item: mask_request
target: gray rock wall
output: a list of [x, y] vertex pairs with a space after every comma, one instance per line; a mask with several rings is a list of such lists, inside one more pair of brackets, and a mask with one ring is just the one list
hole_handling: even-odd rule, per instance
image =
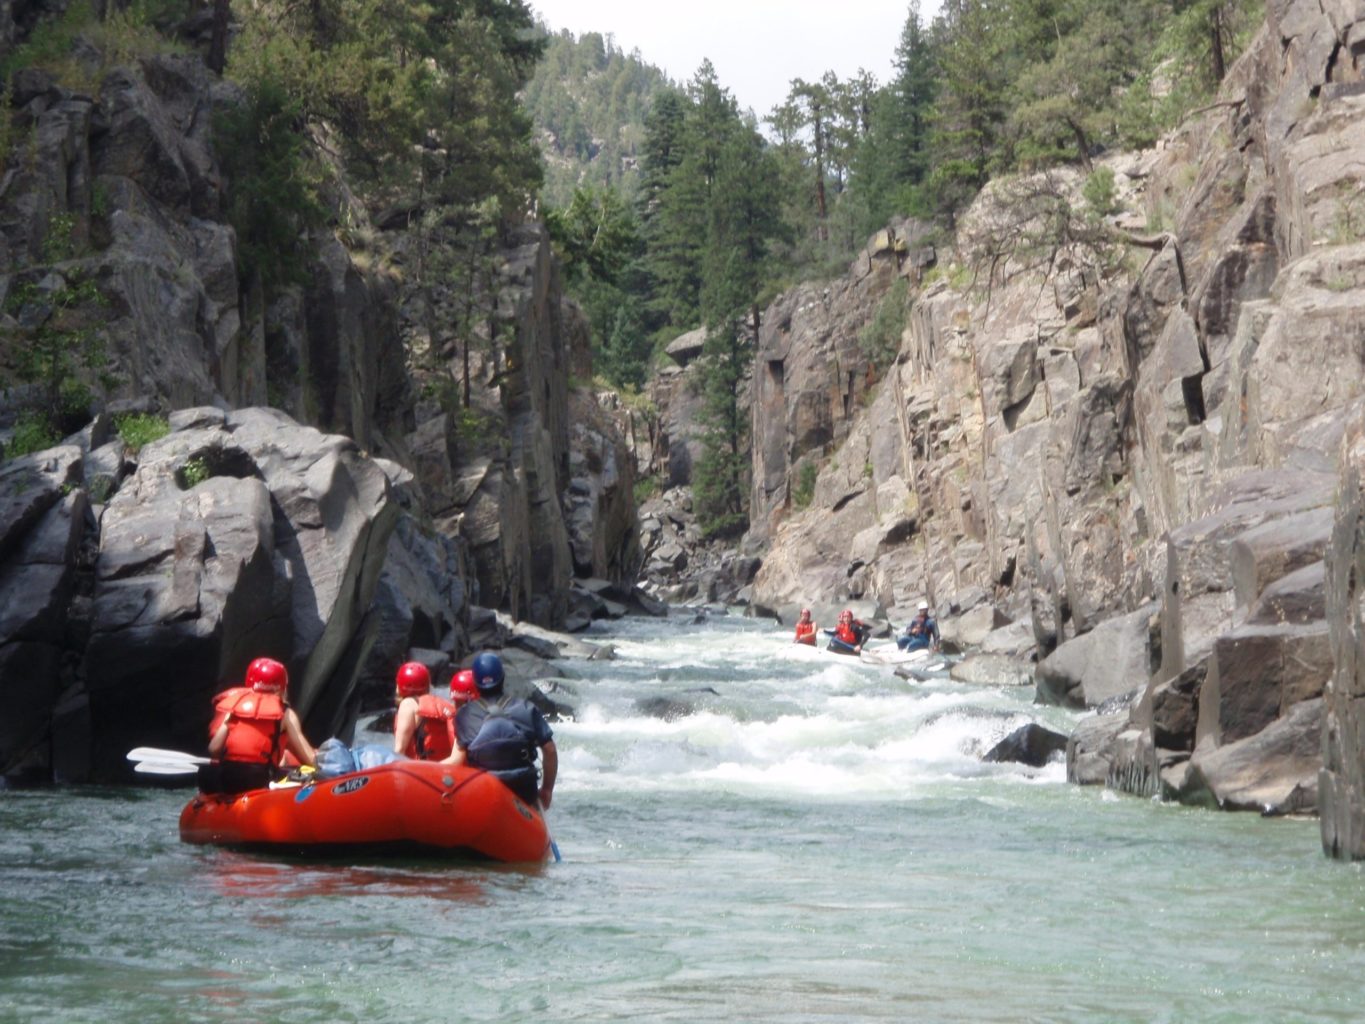
[[[562, 626], [569, 614], [570, 583], [577, 575], [633, 584], [640, 560], [634, 496], [634, 459], [612, 418], [599, 409], [584, 379], [570, 383], [570, 369], [591, 366], [586, 324], [580, 312], [561, 296], [558, 268], [542, 227], [525, 224], [513, 233], [498, 274], [495, 316], [502, 347], [471, 351], [471, 410], [451, 409], [432, 401], [417, 403], [414, 427], [401, 444], [410, 455], [420, 492], [439, 529], [467, 541], [482, 602], [545, 626]], [[454, 379], [463, 382], [463, 339], [444, 334], [419, 341], [447, 354], [449, 361], [440, 371], [423, 370], [418, 377], [438, 388]], [[404, 331], [411, 345], [417, 345], [426, 319], [411, 312], [426, 305], [406, 295]], [[446, 312], [457, 296], [437, 294], [431, 300]]]
[[1326, 567], [1326, 600], [1333, 668], [1325, 689], [1325, 718], [1323, 728], [1323, 763], [1319, 781], [1319, 800], [1323, 849], [1330, 856], [1346, 859], [1365, 859], [1365, 634], [1359, 581], [1365, 580], [1365, 420], [1355, 421], [1342, 445], [1342, 483]]
[[[36, 70], [18, 72], [6, 97], [34, 151], [0, 181], [0, 289], [5, 327], [36, 328], [59, 314], [47, 297], [88, 281], [100, 296], [74, 311], [108, 360], [103, 368], [80, 371], [100, 407], [170, 412], [178, 431], [139, 454], [87, 429], [80, 447], [48, 452], [42, 469], [18, 462], [0, 469], [0, 503], [14, 502], [7, 530], [15, 549], [0, 552], [0, 587], [17, 588], [0, 621], [0, 687], [22, 677], [43, 681], [13, 696], [22, 712], [0, 729], [0, 775], [111, 778], [131, 741], [199, 748], [209, 692], [236, 679], [249, 657], [272, 652], [292, 668], [295, 696], [314, 738], [348, 730], [360, 699], [387, 694], [394, 666], [419, 647], [455, 660], [467, 650], [469, 609], [476, 600], [549, 625], [564, 623], [574, 572], [629, 585], [640, 565], [632, 461], [610, 419], [588, 402], [569, 412], [570, 372], [591, 379], [586, 322], [560, 294], [558, 268], [539, 226], [512, 227], [498, 266], [489, 324], [499, 338], [474, 359], [482, 448], [457, 417], [419, 401], [414, 352], [405, 277], [382, 268], [401, 265], [417, 242], [406, 230], [373, 233], [388, 259], [357, 260], [330, 228], [315, 233], [306, 283], [270, 296], [238, 280], [235, 233], [225, 220], [226, 182], [213, 150], [213, 118], [241, 97], [190, 54], [154, 56], [108, 72], [92, 95], [76, 94]], [[133, 710], [164, 664], [181, 679], [167, 700], [168, 716], [147, 733]], [[213, 452], [213, 478], [183, 494], [182, 470], [201, 450]], [[366, 226], [367, 212], [338, 169], [336, 196], [348, 223]], [[424, 321], [440, 325], [439, 349], [455, 361], [449, 295]], [[28, 392], [0, 395], [0, 439]], [[70, 528], [74, 555], [52, 560], [62, 525]], [[397, 482], [401, 502], [381, 496], [385, 478]], [[289, 413], [246, 412], [268, 402]], [[0, 38], [13, 35], [14, 22], [0, 19]]]
[[240, 681], [250, 659], [272, 655], [290, 669], [290, 696], [313, 738], [346, 732], [353, 718], [356, 688], [376, 624], [374, 598], [399, 510], [386, 470], [346, 438], [301, 426], [277, 410], [198, 408], [173, 414], [171, 433], [129, 455], [131, 472], [114, 484], [99, 472], [102, 448], [87, 450], [97, 430], [71, 444], [12, 461], [0, 473], [0, 584], [5, 612], [0, 617], [0, 689], [17, 710], [0, 731], [0, 776], [110, 780], [127, 777], [126, 750], [144, 744], [201, 750], [213, 692]]
[[[766, 608], [872, 597], [897, 620], [923, 595], [949, 616], [990, 601], [1007, 620], [1033, 623], [1039, 697], [1090, 706], [1127, 691], [1138, 698], [1073, 752], [1077, 779], [1216, 806], [1283, 812], [1313, 810], [1318, 799], [1319, 735], [1325, 735], [1324, 845], [1360, 857], [1359, 794], [1365, 790], [1347, 653], [1351, 615], [1333, 559], [1351, 556], [1351, 520], [1337, 503], [1339, 450], [1365, 399], [1365, 205], [1365, 105], [1360, 57], [1365, 15], [1358, 5], [1274, 0], [1264, 29], [1228, 76], [1217, 106], [1191, 118], [1150, 153], [1105, 156], [1128, 211], [1108, 221], [1114, 236], [1135, 242], [1116, 250], [1070, 241], [1040, 267], [1021, 257], [981, 258], [1029, 215], [1029, 192], [1067, 195], [1081, 209], [1079, 174], [1058, 172], [993, 184], [961, 221], [957, 251], [927, 280], [903, 263], [913, 302], [897, 363], [844, 420], [826, 415], [828, 396], [787, 369], [833, 361], [854, 336], [856, 309], [819, 307], [814, 294], [836, 295], [867, 313], [871, 299], [850, 290], [858, 275], [826, 291], [790, 292], [767, 315], [774, 334], [755, 365], [754, 535], [767, 543], [753, 598]], [[802, 458], [820, 466], [811, 508], [803, 513], [788, 500]], [[760, 372], [765, 356], [782, 363], [782, 386]]]
[[[750, 501], [751, 533], [766, 539], [790, 502], [789, 489], [805, 456], [819, 456], [845, 438], [866, 401], [871, 374], [870, 358], [859, 343], [859, 334], [876, 313], [877, 306], [905, 263], [906, 240], [891, 230], [878, 235], [851, 265], [849, 275], [837, 281], [802, 285], [780, 297], [764, 314], [753, 365], [752, 391], [753, 427], [753, 480]], [[670, 481], [674, 486], [689, 482], [675, 473]]]
[[[27, 69], [14, 75], [13, 96], [18, 126], [32, 133], [34, 152], [6, 181], [0, 215], [0, 294], [59, 274], [62, 281], [95, 281], [102, 300], [87, 313], [108, 362], [101, 372], [85, 376], [102, 401], [134, 398], [174, 410], [211, 402], [229, 407], [276, 403], [301, 420], [353, 437], [367, 448], [383, 448], [385, 436], [400, 437], [411, 405], [390, 280], [378, 272], [362, 271], [329, 231], [318, 234], [308, 285], [287, 290], [264, 309], [259, 296], [241, 292], [237, 275], [235, 234], [224, 218], [226, 182], [213, 150], [212, 126], [216, 113], [241, 100], [234, 87], [211, 74], [192, 55], [160, 55], [108, 72], [94, 96], [75, 94], [41, 72]], [[18, 312], [24, 323], [49, 314], [36, 305]]]

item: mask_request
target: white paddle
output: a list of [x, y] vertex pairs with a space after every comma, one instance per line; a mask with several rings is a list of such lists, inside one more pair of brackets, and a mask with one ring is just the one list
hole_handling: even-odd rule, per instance
[[127, 753], [126, 758], [131, 761], [152, 762], [161, 762], [196, 765], [209, 763], [209, 758], [178, 751], [147, 747], [137, 747]]
[[184, 775], [197, 773], [199, 766], [186, 762], [154, 761], [142, 761], [135, 764], [134, 771], [143, 774], [166, 775]]

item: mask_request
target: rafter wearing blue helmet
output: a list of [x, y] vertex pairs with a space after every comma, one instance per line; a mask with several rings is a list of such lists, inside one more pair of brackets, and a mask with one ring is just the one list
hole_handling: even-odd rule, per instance
[[[533, 804], [538, 800], [543, 810], [550, 807], [557, 774], [557, 752], [550, 727], [541, 711], [526, 700], [512, 698], [504, 694], [505, 671], [501, 659], [491, 652], [480, 652], [471, 664], [479, 699], [460, 708], [456, 716], [456, 748], [444, 763], [455, 764], [466, 763], [495, 775], [527, 803]], [[537, 773], [536, 760], [538, 750], [543, 758], [542, 770]]]

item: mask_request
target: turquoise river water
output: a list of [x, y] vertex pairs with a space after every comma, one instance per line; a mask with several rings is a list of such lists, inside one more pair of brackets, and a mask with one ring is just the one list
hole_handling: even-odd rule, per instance
[[[1073, 715], [1031, 705], [1031, 690], [900, 681], [887, 670], [791, 646], [788, 632], [732, 619], [690, 626], [677, 621], [617, 624], [615, 662], [567, 662], [562, 699], [576, 705], [576, 720], [556, 725], [562, 776], [550, 818], [564, 860], [533, 869], [435, 861], [307, 863], [181, 845], [176, 822], [186, 791], [93, 789], [0, 792], [0, 1022], [158, 1022], [759, 1021], [1365, 1021], [1365, 888], [1360, 867], [1326, 861], [1315, 823], [1184, 809], [1067, 785], [1061, 764], [1039, 769], [981, 763], [980, 754], [1029, 719], [1069, 729]], [[669, 722], [640, 713], [638, 698], [662, 696], [688, 701], [696, 710]]]

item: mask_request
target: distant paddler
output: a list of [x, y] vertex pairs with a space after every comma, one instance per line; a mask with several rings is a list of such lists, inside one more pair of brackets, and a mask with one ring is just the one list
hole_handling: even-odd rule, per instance
[[897, 647], [902, 651], [910, 652], [918, 650], [926, 650], [937, 651], [942, 643], [938, 625], [932, 615], [927, 601], [921, 600], [918, 605], [916, 616], [906, 627], [902, 635], [896, 639]]
[[851, 610], [845, 609], [840, 614], [835, 630], [826, 632], [830, 635], [828, 650], [837, 653], [855, 655], [859, 655], [871, 629], [870, 624], [855, 619]]
[[812, 614], [810, 608], [803, 608], [795, 628], [794, 643], [815, 646], [817, 630], [816, 624], [812, 620]]

